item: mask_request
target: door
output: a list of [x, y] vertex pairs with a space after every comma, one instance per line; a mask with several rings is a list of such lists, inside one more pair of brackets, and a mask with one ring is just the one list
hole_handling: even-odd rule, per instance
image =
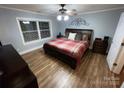
[[119, 74], [121, 71], [124, 65], [124, 43], [122, 43], [121, 47], [115, 62], [116, 64], [115, 66], [114, 64], [112, 71], [117, 74]]
[[109, 52], [107, 56], [107, 61], [110, 69], [112, 72], [113, 64], [115, 63], [117, 56], [119, 53], [120, 47], [121, 49], [121, 44], [124, 38], [124, 13], [122, 13], [117, 27], [115, 34], [113, 38], [113, 39]]

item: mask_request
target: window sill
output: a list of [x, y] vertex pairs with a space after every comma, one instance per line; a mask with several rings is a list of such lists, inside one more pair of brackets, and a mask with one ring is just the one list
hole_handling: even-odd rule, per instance
[[32, 41], [27, 42], [23, 42], [24, 45], [27, 45], [40, 42], [44, 40], [47, 40], [52, 39], [52, 36], [50, 37], [45, 38]]

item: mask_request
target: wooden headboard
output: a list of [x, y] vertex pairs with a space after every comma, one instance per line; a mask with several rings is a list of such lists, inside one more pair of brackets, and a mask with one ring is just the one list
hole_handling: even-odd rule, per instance
[[90, 42], [91, 41], [93, 33], [93, 30], [91, 29], [76, 29], [70, 28], [66, 28], [65, 33], [66, 36], [68, 36], [70, 32], [73, 33], [77, 33], [81, 36], [84, 34], [88, 34], [88, 38]]
[[0, 48], [2, 45], [1, 40], [0, 42]]

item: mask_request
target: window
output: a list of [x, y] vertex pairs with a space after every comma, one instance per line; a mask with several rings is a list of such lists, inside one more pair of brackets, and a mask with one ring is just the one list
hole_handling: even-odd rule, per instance
[[20, 21], [21, 30], [23, 35], [24, 41], [27, 42], [35, 40], [38, 40], [39, 39], [38, 34], [37, 26], [35, 21]]
[[36, 20], [37, 21], [33, 20], [34, 21], [28, 20], [18, 19], [19, 24], [21, 32], [22, 38], [25, 44], [33, 41], [40, 40], [44, 38], [47, 38], [51, 36], [50, 29], [50, 21], [46, 21]]
[[40, 20], [39, 24], [40, 32], [41, 39], [42, 38], [50, 37], [50, 31], [49, 26], [49, 22], [41, 22]]

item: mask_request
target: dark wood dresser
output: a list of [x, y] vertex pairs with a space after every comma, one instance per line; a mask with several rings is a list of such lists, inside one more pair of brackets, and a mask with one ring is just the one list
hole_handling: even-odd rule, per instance
[[35, 76], [29, 68], [28, 65], [17, 52], [13, 47], [12, 45], [8, 45], [0, 47], [0, 87], [7, 88], [37, 88], [38, 86], [37, 80]]
[[108, 40], [103, 40], [100, 38], [96, 38], [93, 44], [93, 52], [104, 54], [106, 54], [106, 52], [108, 45]]

